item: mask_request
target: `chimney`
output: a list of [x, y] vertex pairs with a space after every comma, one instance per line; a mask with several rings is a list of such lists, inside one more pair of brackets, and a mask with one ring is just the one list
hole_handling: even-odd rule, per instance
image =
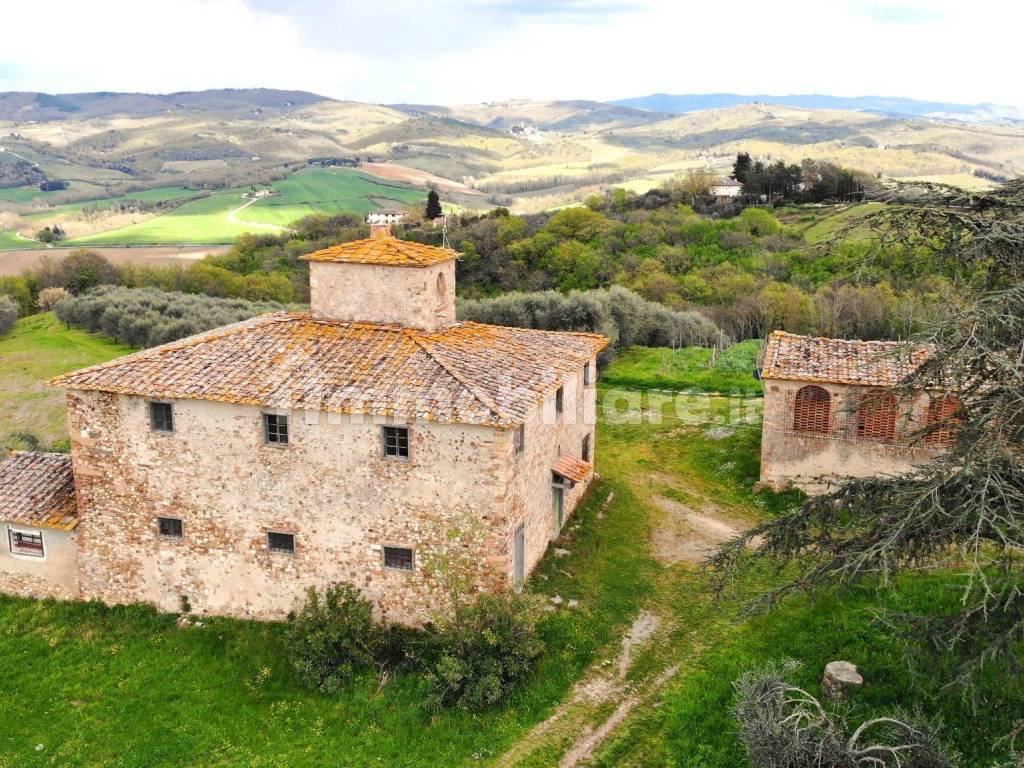
[[392, 229], [390, 224], [370, 224], [370, 239], [376, 240], [381, 239], [385, 239], [393, 237]]

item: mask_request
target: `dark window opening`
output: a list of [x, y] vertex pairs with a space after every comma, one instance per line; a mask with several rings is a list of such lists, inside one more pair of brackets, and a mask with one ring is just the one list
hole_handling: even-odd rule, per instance
[[563, 388], [559, 387], [555, 394], [555, 407], [556, 413], [562, 413], [564, 406], [564, 395]]
[[404, 570], [413, 570], [413, 550], [409, 548], [386, 546], [384, 548], [384, 567]]
[[164, 432], [174, 432], [173, 409], [173, 404], [161, 402], [149, 402], [151, 428], [153, 431]]
[[590, 461], [591, 436], [588, 434], [582, 439], [581, 456], [582, 460], [586, 462]]
[[583, 370], [583, 382], [585, 386], [591, 384], [591, 367], [589, 362], [585, 364]]
[[288, 426], [288, 417], [283, 415], [271, 414], [262, 414], [265, 444], [287, 445], [289, 441]]
[[169, 517], [157, 517], [159, 535], [166, 538], [173, 538], [178, 539], [183, 538], [183, 523], [181, 519]]
[[384, 426], [382, 429], [383, 451], [385, 457], [404, 458], [408, 458], [410, 445], [409, 438], [409, 429], [405, 427]]
[[525, 445], [525, 425], [521, 423], [514, 433], [514, 446], [516, 454], [524, 451]]
[[294, 534], [268, 531], [267, 536], [268, 547], [271, 552], [289, 554], [295, 553], [295, 538]]
[[42, 533], [33, 533], [9, 530], [9, 543], [11, 552], [17, 554], [27, 555], [40, 557], [44, 556], [44, 547]]

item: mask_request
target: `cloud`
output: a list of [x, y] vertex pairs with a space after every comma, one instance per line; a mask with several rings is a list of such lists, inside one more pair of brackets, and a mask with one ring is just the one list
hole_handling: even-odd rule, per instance
[[[675, 0], [395, 0], [148, 0], [34, 0], [7, 4], [3, 12], [4, 45], [0, 47], [0, 88], [50, 91], [97, 90], [167, 91], [232, 86], [297, 88], [337, 97], [377, 102], [458, 103], [519, 98], [607, 99], [656, 92], [829, 93], [839, 95], [898, 95], [937, 100], [1024, 105], [1024, 93], [1018, 84], [1018, 31], [1024, 23], [1024, 5], [993, 0], [975, 0], [968, 6], [955, 0], [793, 0], [772, 4], [757, 0], [733, 0], [729, 4], [686, 3]], [[38, 29], [47, 29], [46, 45], [39, 44]]]

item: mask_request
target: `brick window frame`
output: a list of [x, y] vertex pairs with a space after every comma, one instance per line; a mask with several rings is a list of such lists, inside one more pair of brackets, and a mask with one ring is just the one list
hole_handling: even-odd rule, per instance
[[393, 545], [384, 545], [382, 548], [382, 561], [383, 567], [389, 570], [395, 570], [407, 572], [415, 570], [415, 555], [413, 547], [408, 547]]
[[807, 385], [800, 388], [795, 394], [793, 404], [792, 429], [794, 433], [827, 435], [831, 433], [832, 423], [832, 401], [831, 394], [822, 387], [815, 385]]
[[925, 429], [932, 428], [925, 434], [924, 441], [927, 445], [934, 447], [950, 447], [955, 441], [957, 432], [962, 422], [963, 403], [959, 398], [953, 395], [940, 395], [931, 397], [925, 409]]
[[411, 431], [409, 427], [397, 425], [381, 425], [381, 450], [383, 458], [391, 460], [409, 461], [411, 453]]
[[897, 423], [899, 412], [899, 404], [896, 395], [890, 392], [877, 393], [873, 392], [860, 395], [858, 402], [855, 421], [855, 437], [857, 441], [864, 442], [891, 443], [897, 442]]
[[173, 403], [162, 401], [150, 400], [148, 404], [149, 419], [151, 431], [156, 433], [167, 434], [175, 433], [175, 417]]

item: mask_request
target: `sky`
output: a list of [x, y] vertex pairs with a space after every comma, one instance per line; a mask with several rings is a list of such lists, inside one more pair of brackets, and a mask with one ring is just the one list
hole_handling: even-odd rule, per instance
[[657, 93], [821, 93], [844, 96], [883, 95], [967, 103], [990, 102], [1024, 108], [1024, 82], [1020, 77], [1020, 31], [1024, 23], [1024, 4], [1014, 0], [867, 0], [701, 0], [371, 0], [87, 0], [0, 0], [0, 90], [168, 92], [226, 87], [266, 87], [305, 90], [336, 98], [381, 103], [461, 104], [521, 98], [606, 100]]

